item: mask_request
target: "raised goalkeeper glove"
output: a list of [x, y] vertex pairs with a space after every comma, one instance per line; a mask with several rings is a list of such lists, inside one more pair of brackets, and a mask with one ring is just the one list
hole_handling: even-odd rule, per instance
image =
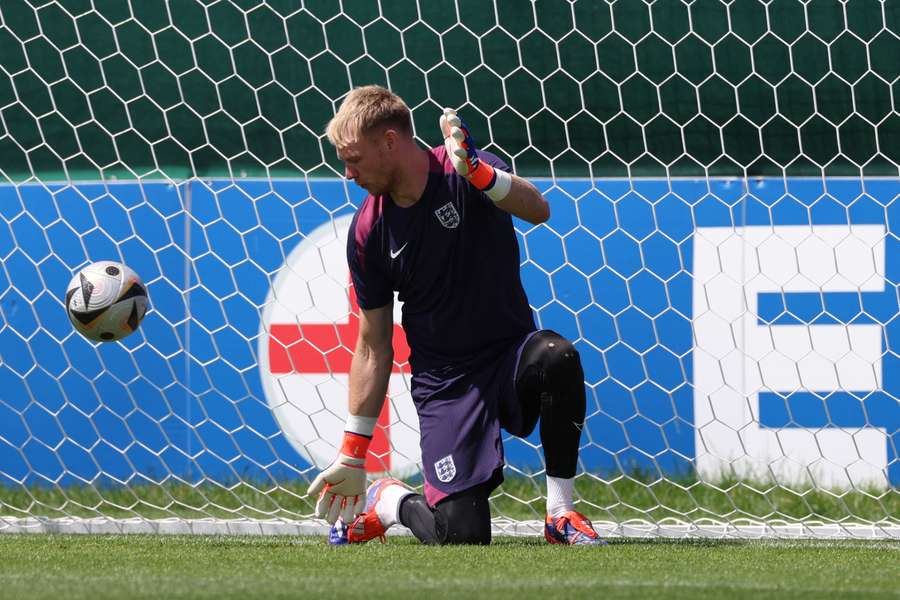
[[365, 459], [371, 438], [345, 430], [342, 446], [335, 461], [318, 475], [308, 489], [308, 495], [320, 494], [316, 506], [316, 515], [327, 520], [330, 525], [340, 516], [346, 524], [351, 522], [364, 510], [366, 495], [366, 482]]
[[456, 171], [470, 182], [473, 186], [482, 191], [493, 201], [498, 202], [507, 196], [511, 187], [512, 179], [511, 175], [480, 160], [473, 140], [468, 130], [459, 117], [454, 109], [445, 108], [440, 119], [440, 124], [444, 139], [445, 147]]

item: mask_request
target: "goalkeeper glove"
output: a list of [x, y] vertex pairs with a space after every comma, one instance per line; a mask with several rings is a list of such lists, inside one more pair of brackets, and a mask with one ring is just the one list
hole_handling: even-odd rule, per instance
[[439, 121], [443, 135], [445, 147], [456, 171], [470, 182], [473, 186], [482, 191], [495, 202], [499, 202], [508, 194], [511, 187], [512, 178], [509, 173], [495, 168], [480, 160], [473, 140], [468, 130], [454, 110], [446, 107]]
[[319, 494], [316, 510], [316, 515], [327, 520], [330, 525], [340, 516], [346, 524], [351, 522], [364, 510], [366, 497], [366, 482], [365, 459], [371, 437], [345, 430], [342, 446], [335, 461], [318, 475], [309, 488], [308, 495]]

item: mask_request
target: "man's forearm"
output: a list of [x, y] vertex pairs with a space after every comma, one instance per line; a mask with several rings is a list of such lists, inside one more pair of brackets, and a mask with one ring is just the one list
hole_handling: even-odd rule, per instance
[[513, 174], [509, 193], [501, 200], [495, 202], [497, 207], [532, 224], [539, 224], [545, 222], [549, 217], [549, 207], [547, 202], [533, 184]]
[[336, 460], [319, 474], [309, 487], [308, 494], [318, 498], [316, 505], [316, 515], [332, 524], [340, 517], [348, 524], [365, 508], [366, 473], [365, 466], [368, 449], [373, 436], [376, 420], [383, 403], [391, 370], [392, 354], [390, 347], [380, 355], [363, 343], [359, 342], [350, 367], [350, 415], [347, 420], [343, 437]]
[[349, 380], [349, 414], [367, 417], [378, 417], [385, 399], [393, 362], [393, 350], [379, 353], [368, 347], [358, 347], [352, 359]]

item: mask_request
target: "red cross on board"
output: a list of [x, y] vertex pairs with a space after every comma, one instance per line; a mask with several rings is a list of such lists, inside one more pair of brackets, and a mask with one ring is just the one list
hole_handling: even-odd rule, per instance
[[[355, 292], [351, 282], [349, 288], [351, 309], [348, 324], [272, 324], [269, 341], [270, 370], [272, 374], [299, 373], [349, 373], [359, 329], [359, 309]], [[366, 460], [366, 471], [371, 472], [388, 472], [391, 467], [390, 436], [390, 402], [386, 400], [381, 411]], [[393, 335], [394, 362], [392, 372], [401, 373], [408, 368], [409, 349], [404, 331], [399, 324], [394, 324]]]

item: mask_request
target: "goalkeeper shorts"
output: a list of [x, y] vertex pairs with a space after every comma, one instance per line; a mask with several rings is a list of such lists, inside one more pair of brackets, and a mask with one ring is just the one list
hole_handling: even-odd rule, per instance
[[491, 360], [482, 362], [465, 373], [446, 376], [433, 372], [415, 374], [412, 379], [412, 396], [417, 410], [421, 436], [420, 442], [425, 483], [425, 498], [432, 507], [449, 495], [489, 482], [495, 487], [502, 482], [502, 477], [496, 477], [505, 463], [500, 429], [507, 421], [521, 423], [523, 419], [515, 384], [516, 370], [522, 350], [529, 338], [538, 332], [532, 332], [511, 343]]

